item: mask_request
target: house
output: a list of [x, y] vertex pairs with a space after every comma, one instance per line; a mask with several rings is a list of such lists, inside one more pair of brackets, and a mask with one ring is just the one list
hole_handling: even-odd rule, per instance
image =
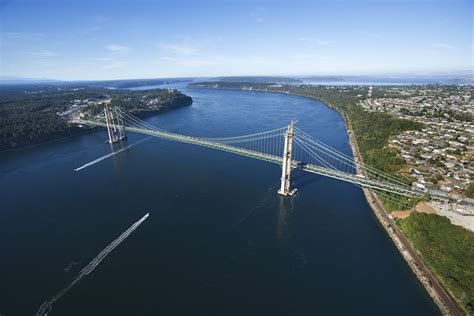
[[451, 184], [444, 184], [440, 186], [439, 190], [443, 191], [444, 192], [449, 192], [453, 189], [453, 185]]
[[413, 182], [412, 185], [414, 188], [419, 189], [425, 189], [426, 187], [425, 185], [419, 182]]

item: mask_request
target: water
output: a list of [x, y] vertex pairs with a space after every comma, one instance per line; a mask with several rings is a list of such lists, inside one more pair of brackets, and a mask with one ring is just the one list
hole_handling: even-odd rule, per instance
[[411, 77], [403, 76], [355, 76], [341, 77], [340, 80], [335, 80], [304, 78], [305, 77], [300, 78], [304, 84], [317, 85], [330, 85], [334, 86], [349, 85], [373, 85], [382, 86], [421, 85], [472, 85], [472, 82], [461, 78], [470, 78], [470, 75], [461, 76], [415, 76]]
[[[56, 302], [50, 315], [344, 315], [438, 315], [437, 310], [372, 213], [360, 189], [350, 184], [298, 171], [294, 172], [294, 186], [300, 190], [293, 199], [284, 199], [277, 195], [280, 173], [279, 166], [187, 144], [174, 143], [152, 138], [79, 171], [73, 170], [111, 152], [110, 145], [104, 143], [106, 132], [103, 131], [0, 154], [0, 314], [5, 315], [33, 315], [42, 304], [75, 279], [81, 269], [128, 227], [149, 211], [151, 216], [133, 234], [104, 259], [96, 269]], [[149, 122], [169, 131], [198, 136], [227, 136], [247, 134], [284, 126], [292, 119], [299, 119], [298, 126], [310, 134], [350, 155], [348, 139], [341, 116], [319, 102], [291, 95], [221, 90], [183, 90], [194, 98], [194, 105], [151, 118]], [[139, 142], [148, 136], [129, 134], [128, 144]]]

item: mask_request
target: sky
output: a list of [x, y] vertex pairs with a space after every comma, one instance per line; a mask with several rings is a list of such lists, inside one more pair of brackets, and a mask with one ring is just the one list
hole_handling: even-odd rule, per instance
[[85, 80], [253, 75], [331, 75], [432, 74], [473, 73], [473, 0], [239, 0], [129, 0], [102, 1], [98, 0], [0, 0], [0, 77], [12, 76], [66, 80]]

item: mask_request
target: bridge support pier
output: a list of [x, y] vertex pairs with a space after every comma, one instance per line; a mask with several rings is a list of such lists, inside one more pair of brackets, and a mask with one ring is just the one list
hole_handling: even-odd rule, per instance
[[285, 134], [282, 168], [281, 185], [278, 191], [279, 194], [285, 196], [291, 196], [296, 193], [297, 189], [290, 189], [291, 179], [292, 157], [292, 149], [294, 132], [293, 129], [295, 121], [291, 121]]

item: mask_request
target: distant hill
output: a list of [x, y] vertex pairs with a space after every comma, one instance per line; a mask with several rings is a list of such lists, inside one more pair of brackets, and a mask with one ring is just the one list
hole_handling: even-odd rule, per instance
[[189, 78], [179, 78], [175, 79], [171, 78], [157, 78], [155, 79], [134, 79], [116, 80], [94, 81], [83, 81], [75, 82], [75, 84], [83, 85], [94, 88], [110, 88], [123, 89], [136, 87], [147, 86], [155, 86], [165, 84], [181, 82], [187, 82], [193, 80]]
[[125, 89], [143, 86], [155, 86], [172, 83], [183, 82], [189, 82], [193, 80], [190, 78], [180, 78], [176, 79], [172, 78], [148, 79], [133, 79], [111, 80], [107, 80], [97, 81], [93, 80], [83, 81], [63, 81], [50, 79], [28, 78], [8, 76], [0, 77], [0, 86], [8, 86], [6, 87], [18, 86], [22, 88], [26, 87], [32, 88], [41, 86], [46, 87], [50, 87], [54, 86], [59, 87], [76, 87], [99, 88]]
[[322, 81], [320, 82], [330, 81], [334, 82], [335, 81], [344, 81], [347, 79], [341, 76], [301, 76], [301, 79], [303, 79], [303, 81]]
[[276, 83], [302, 83], [303, 81], [299, 79], [289, 77], [273, 76], [228, 76], [230, 77], [224, 76], [226, 77], [218, 77], [212, 78], [212, 81], [227, 82], [237, 82], [260, 83], [269, 83], [267, 82]]

